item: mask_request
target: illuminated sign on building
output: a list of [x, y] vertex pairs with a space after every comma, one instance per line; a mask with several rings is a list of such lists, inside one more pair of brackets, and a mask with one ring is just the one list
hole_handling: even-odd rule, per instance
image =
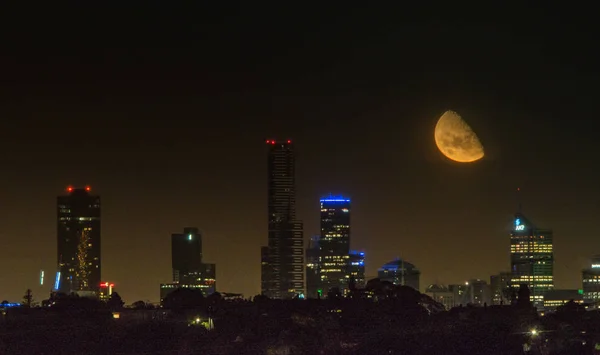
[[591, 267], [594, 268], [600, 268], [600, 264], [592, 264]]
[[525, 230], [525, 226], [522, 224], [521, 223], [520, 219], [517, 218], [515, 221], [515, 231], [521, 231]]

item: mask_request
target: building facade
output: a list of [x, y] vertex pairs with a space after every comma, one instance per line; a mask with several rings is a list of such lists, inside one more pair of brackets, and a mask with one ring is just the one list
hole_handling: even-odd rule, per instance
[[57, 196], [57, 262], [58, 266], [57, 279], [55, 286], [57, 292], [70, 294], [74, 292], [95, 294], [99, 291], [101, 280], [101, 211], [100, 196], [92, 195], [90, 187], [80, 188], [67, 187], [67, 195]]
[[343, 294], [348, 287], [349, 279], [348, 271], [350, 247], [350, 199], [342, 197], [330, 197], [320, 199], [321, 214], [320, 217], [320, 226], [321, 232], [319, 244], [320, 277], [323, 291], [328, 292], [334, 289], [338, 290]]
[[319, 236], [313, 236], [310, 241], [308, 248], [306, 250], [306, 276], [306, 298], [318, 298], [322, 296], [323, 289], [321, 289], [320, 272], [320, 265], [319, 256], [320, 252], [319, 247]]
[[600, 302], [600, 255], [595, 255], [591, 260], [590, 266], [582, 271], [582, 286], [583, 298], [584, 302], [590, 304], [591, 308], [599, 308]]
[[349, 256], [348, 262], [347, 273], [349, 280], [350, 284], [353, 284], [357, 288], [362, 288], [366, 285], [365, 272], [365, 253], [357, 251], [350, 251]]
[[304, 277], [304, 256], [303, 223], [296, 219], [296, 211], [295, 154], [291, 140], [283, 141], [267, 140], [268, 156], [268, 245], [266, 250], [261, 249], [263, 271], [261, 275], [262, 294], [270, 298], [279, 299], [288, 299], [298, 297], [304, 297], [305, 292]]
[[189, 288], [201, 290], [206, 297], [216, 291], [216, 265], [212, 263], [204, 263], [202, 256], [202, 236], [198, 229], [194, 227], [185, 227], [183, 233], [171, 234], [171, 252], [173, 283], [160, 284], [161, 303], [169, 293], [179, 288]]
[[516, 213], [510, 237], [511, 273], [511, 278], [510, 283], [511, 287], [517, 288], [524, 284], [529, 287], [531, 294], [531, 300], [533, 305], [541, 309], [544, 303], [544, 296], [546, 292], [554, 288], [553, 269], [554, 260], [553, 253], [553, 235], [552, 230], [538, 228], [534, 225], [521, 213]]
[[510, 296], [511, 294], [510, 287], [511, 273], [507, 272], [502, 272], [498, 274], [490, 276], [490, 284], [491, 300], [491, 304], [496, 305], [509, 305], [511, 302]]
[[427, 287], [425, 291], [425, 294], [431, 297], [435, 301], [443, 305], [446, 310], [449, 310], [457, 305], [454, 293], [448, 287], [441, 285], [432, 284]]
[[544, 311], [549, 312], [556, 311], [557, 308], [571, 301], [572, 301], [578, 304], [584, 304], [583, 293], [578, 290], [557, 289], [553, 289], [546, 292], [544, 299], [543, 307]]
[[468, 304], [479, 306], [491, 305], [490, 287], [486, 281], [479, 279], [473, 279], [466, 282], [465, 302]]
[[416, 266], [399, 258], [396, 259], [385, 264], [378, 270], [378, 278], [382, 281], [388, 281], [396, 285], [402, 285], [411, 287], [418, 291], [420, 286], [420, 272]]

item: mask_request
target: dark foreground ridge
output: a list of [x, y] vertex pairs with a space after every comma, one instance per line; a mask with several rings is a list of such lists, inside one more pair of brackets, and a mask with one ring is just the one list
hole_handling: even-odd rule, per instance
[[523, 354], [524, 347], [533, 350], [532, 354], [592, 354], [596, 343], [600, 341], [600, 313], [586, 310], [572, 302], [560, 307], [556, 313], [540, 317], [528, 301], [515, 300], [512, 305], [483, 307], [463, 306], [445, 311], [441, 305], [410, 287], [389, 285], [372, 279], [365, 290], [357, 290], [344, 298], [332, 293], [325, 299], [279, 301], [256, 295], [252, 300], [228, 299], [217, 293], [205, 298], [201, 293], [186, 289], [177, 290], [166, 299], [163, 307], [156, 308], [137, 303], [135, 308], [122, 308], [122, 302], [105, 302], [72, 296], [55, 297], [45, 308], [16, 307], [4, 309], [0, 322], [0, 354], [358, 354]]

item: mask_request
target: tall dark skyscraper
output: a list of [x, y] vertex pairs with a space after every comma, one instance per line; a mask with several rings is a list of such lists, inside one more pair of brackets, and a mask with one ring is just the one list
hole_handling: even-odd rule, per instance
[[291, 140], [283, 141], [267, 140], [268, 150], [268, 249], [261, 250], [262, 266], [262, 278], [261, 282], [263, 295], [271, 298], [280, 299], [292, 298], [297, 296], [304, 297], [304, 267], [303, 226], [301, 221], [296, 220], [295, 171], [295, 155]]
[[57, 197], [57, 261], [59, 269], [59, 273], [56, 284], [58, 291], [66, 293], [77, 292], [98, 292], [101, 281], [101, 213], [100, 196], [92, 195], [89, 187], [76, 189], [68, 186], [66, 195]]
[[348, 268], [349, 264], [350, 242], [350, 199], [343, 197], [335, 197], [332, 196], [320, 199], [321, 211], [321, 234], [319, 242], [320, 256], [320, 272], [323, 291], [327, 292], [334, 288], [336, 288], [342, 292], [348, 288], [349, 279]]
[[323, 296], [321, 286], [320, 260], [319, 262], [320, 253], [319, 244], [320, 236], [317, 235], [312, 237], [306, 250], [306, 275], [305, 273], [306, 281], [306, 297], [311, 298], [318, 298]]
[[173, 281], [186, 283], [189, 273], [199, 270], [202, 264], [202, 243], [201, 236], [197, 228], [189, 228], [184, 228], [183, 234], [172, 234], [171, 238], [172, 252]]
[[511, 278], [510, 283], [512, 287], [518, 287], [522, 284], [529, 286], [532, 302], [541, 309], [543, 306], [543, 299], [546, 292], [554, 288], [553, 277], [553, 266], [554, 262], [553, 253], [553, 235], [552, 230], [538, 228], [532, 223], [521, 213], [516, 213], [510, 239], [511, 271]]
[[206, 295], [210, 295], [216, 291], [216, 265], [212, 263], [204, 263], [202, 256], [202, 236], [198, 229], [194, 227], [185, 227], [183, 233], [171, 234], [171, 252], [173, 279], [173, 283], [163, 284], [160, 285], [160, 292], [161, 302], [163, 302], [166, 296], [178, 288], [188, 288], [200, 290]]

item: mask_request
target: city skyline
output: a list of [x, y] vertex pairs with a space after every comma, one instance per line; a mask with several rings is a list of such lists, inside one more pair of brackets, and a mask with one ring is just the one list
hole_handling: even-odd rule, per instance
[[[157, 284], [171, 281], [170, 236], [188, 226], [197, 226], [202, 234], [204, 258], [218, 265], [218, 289], [252, 296], [260, 292], [260, 247], [267, 242], [267, 214], [265, 140], [274, 136], [293, 139], [297, 153], [297, 217], [304, 222], [304, 241], [319, 231], [319, 198], [330, 193], [352, 198], [352, 248], [366, 251], [366, 276], [375, 276], [378, 267], [398, 256], [419, 266], [421, 288], [434, 283], [454, 284], [473, 279], [485, 279], [509, 269], [510, 233], [517, 206], [514, 190], [521, 187], [522, 212], [533, 224], [554, 230], [554, 286], [559, 289], [578, 289], [590, 256], [600, 253], [598, 213], [600, 171], [595, 170], [598, 56], [591, 48], [595, 37], [578, 23], [564, 27], [562, 18], [524, 8], [509, 19], [493, 12], [483, 21], [466, 21], [445, 15], [414, 19], [408, 13], [364, 7], [360, 9], [334, 8], [315, 12], [296, 8], [286, 16], [268, 16], [259, 8], [230, 11], [207, 8], [199, 13], [156, 9], [156, 18], [114, 19], [109, 27], [104, 16], [72, 18], [76, 25], [57, 17], [29, 18], [30, 27], [15, 22], [0, 62], [7, 69], [0, 88], [0, 144], [3, 172], [0, 176], [0, 239], [7, 254], [0, 258], [2, 297], [16, 302], [29, 287], [37, 299], [47, 298], [56, 265], [56, 199], [66, 186], [90, 186], [102, 199], [102, 281], [111, 281], [128, 304], [140, 299], [158, 301]], [[433, 134], [436, 121], [445, 110], [457, 111], [478, 135], [487, 156], [472, 165], [452, 164], [436, 150]], [[39, 271], [46, 274], [44, 288], [39, 288]]]

